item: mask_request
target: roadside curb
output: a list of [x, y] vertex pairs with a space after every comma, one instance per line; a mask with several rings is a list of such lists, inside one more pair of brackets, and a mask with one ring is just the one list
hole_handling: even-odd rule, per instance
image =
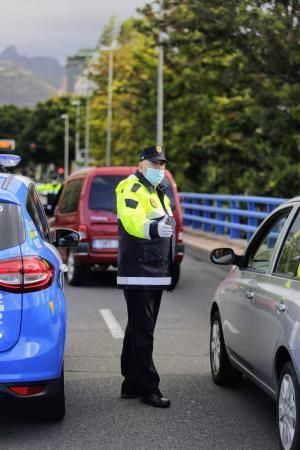
[[212, 233], [205, 233], [200, 230], [196, 230], [190, 227], [184, 227], [184, 243], [192, 247], [204, 250], [210, 252], [214, 249], [220, 247], [229, 247], [233, 249], [237, 254], [243, 254], [247, 245], [247, 241], [242, 239], [231, 239], [226, 236], [218, 236]]

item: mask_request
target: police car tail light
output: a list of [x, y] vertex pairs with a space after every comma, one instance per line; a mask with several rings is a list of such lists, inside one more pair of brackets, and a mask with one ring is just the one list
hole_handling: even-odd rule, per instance
[[80, 241], [83, 241], [87, 239], [88, 233], [88, 229], [87, 225], [80, 224], [78, 228], [78, 232], [80, 236]]
[[47, 288], [51, 284], [54, 274], [54, 270], [51, 264], [47, 261], [41, 258], [34, 256], [26, 256], [22, 258], [19, 257], [2, 260], [0, 262], [0, 289], [11, 292], [19, 293], [20, 292], [27, 292], [39, 290]]
[[11, 258], [9, 259], [5, 259], [0, 261], [0, 289], [7, 290], [15, 292], [20, 292], [22, 284], [22, 258]]
[[51, 283], [53, 278], [54, 272], [53, 266], [47, 261], [39, 257], [31, 256], [24, 256], [23, 259], [23, 291], [26, 292], [35, 290], [39, 290], [47, 288]]

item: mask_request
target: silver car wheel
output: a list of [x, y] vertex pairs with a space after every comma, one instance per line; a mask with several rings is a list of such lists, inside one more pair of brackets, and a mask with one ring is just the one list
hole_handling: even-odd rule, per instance
[[212, 325], [211, 342], [211, 349], [212, 367], [214, 375], [216, 375], [219, 373], [220, 367], [221, 345], [220, 334], [220, 329], [219, 324], [216, 320]]
[[68, 256], [67, 264], [68, 268], [67, 276], [68, 280], [68, 281], [72, 281], [74, 276], [75, 267], [75, 263], [74, 256], [72, 252], [70, 252]]
[[278, 404], [278, 411], [279, 429], [282, 445], [285, 450], [289, 450], [291, 447], [294, 439], [296, 423], [296, 412], [295, 391], [292, 379], [289, 374], [285, 374], [282, 380], [279, 397]]

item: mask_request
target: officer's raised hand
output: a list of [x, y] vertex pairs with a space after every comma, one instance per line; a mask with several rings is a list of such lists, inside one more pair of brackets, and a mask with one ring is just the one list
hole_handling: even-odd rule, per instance
[[168, 216], [164, 216], [164, 217], [158, 224], [157, 232], [158, 232], [159, 237], [164, 237], [168, 238], [172, 236], [173, 232], [172, 228], [170, 225], [166, 224], [167, 219], [168, 221]]

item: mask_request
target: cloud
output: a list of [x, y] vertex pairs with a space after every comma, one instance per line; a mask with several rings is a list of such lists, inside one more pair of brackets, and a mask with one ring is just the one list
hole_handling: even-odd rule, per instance
[[27, 56], [53, 56], [63, 62], [69, 54], [73, 54], [80, 48], [95, 46], [102, 31], [111, 16], [115, 16], [118, 24], [120, 24], [135, 13], [136, 8], [146, 4], [147, 0], [111, 0], [107, 1], [101, 0], [64, 0], [9, 0], [1, 5], [0, 28], [0, 52], [8, 45], [15, 45], [19, 51]]

